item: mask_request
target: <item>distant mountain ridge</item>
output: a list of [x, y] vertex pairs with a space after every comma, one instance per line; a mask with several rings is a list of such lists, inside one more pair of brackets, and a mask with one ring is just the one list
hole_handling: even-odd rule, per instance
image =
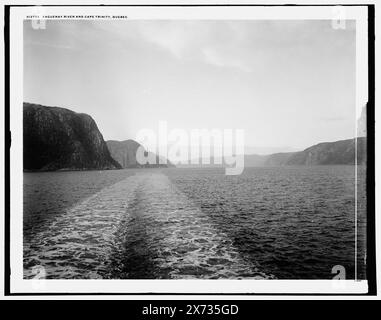
[[[267, 155], [245, 155], [245, 166], [274, 166], [297, 165], [351, 165], [355, 164], [355, 157], [356, 153], [355, 146], [355, 139], [350, 139], [333, 142], [326, 142], [317, 144], [302, 151], [297, 152], [279, 153]], [[357, 164], [366, 164], [366, 137], [357, 137]]]
[[131, 139], [127, 140], [121, 141], [109, 140], [106, 142], [109, 149], [110, 153], [114, 160], [118, 162], [123, 168], [156, 168], [160, 167], [164, 168], [169, 167], [174, 167], [174, 165], [165, 159], [161, 157], [163, 164], [160, 164], [159, 159], [160, 161], [160, 157], [149, 151], [147, 157], [151, 155], [156, 158], [156, 164], [139, 164], [136, 159], [136, 155], [138, 148], [142, 146], [137, 142]]
[[[355, 164], [355, 138], [353, 139], [341, 140], [340, 141], [319, 143], [308, 148], [302, 151], [292, 152], [276, 153], [267, 155], [251, 154], [244, 154], [244, 167], [271, 166], [287, 166], [330, 165], [351, 165]], [[357, 164], [361, 165], [366, 163], [366, 137], [357, 137]], [[199, 159], [199, 164], [183, 164], [176, 166], [181, 168], [194, 167], [221, 167], [221, 164], [215, 164], [212, 156], [210, 159], [210, 164], [204, 164], [203, 159]], [[220, 158], [218, 163], [222, 163]]]
[[109, 169], [117, 169], [122, 167], [111, 156], [101, 133], [92, 117], [86, 114], [79, 113], [63, 108], [46, 106], [24, 102], [23, 107], [23, 148], [24, 170], [40, 171], [63, 170]]
[[[159, 157], [151, 152], [147, 152], [156, 158], [156, 164], [139, 164], [136, 160], [136, 153], [141, 144], [131, 139], [123, 141], [110, 140], [105, 142], [94, 120], [89, 115], [75, 112], [64, 108], [44, 106], [37, 104], [23, 103], [23, 131], [24, 143], [23, 148], [24, 170], [39, 171], [62, 170], [111, 169], [151, 167], [175, 167], [172, 163], [161, 157], [163, 165], [159, 163]], [[266, 155], [250, 154], [244, 156], [244, 167], [263, 166], [310, 165], [346, 165], [355, 164], [356, 144], [357, 139], [357, 164], [366, 164], [366, 136], [357, 138], [317, 144], [302, 151], [295, 152], [277, 153]], [[222, 165], [214, 165], [212, 160], [210, 165], [201, 165], [205, 167], [213, 167]], [[181, 164], [177, 167], [190, 167], [193, 165], [185, 165]]]

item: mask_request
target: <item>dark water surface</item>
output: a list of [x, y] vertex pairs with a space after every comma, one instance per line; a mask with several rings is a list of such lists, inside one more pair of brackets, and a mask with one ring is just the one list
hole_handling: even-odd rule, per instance
[[[355, 269], [355, 166], [317, 166], [313, 167], [283, 167], [247, 168], [240, 176], [225, 176], [223, 169], [134, 169], [103, 171], [34, 173], [24, 173], [24, 277], [33, 278], [35, 265], [44, 267], [48, 278], [175, 278], [233, 278], [330, 279], [332, 267], [339, 264], [345, 267], [348, 278], [353, 278]], [[366, 208], [365, 185], [365, 168], [359, 167], [358, 176], [357, 227], [357, 278], [364, 278]]]

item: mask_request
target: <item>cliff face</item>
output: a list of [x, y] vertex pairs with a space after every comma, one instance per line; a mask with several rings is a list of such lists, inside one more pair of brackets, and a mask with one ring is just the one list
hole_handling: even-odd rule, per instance
[[362, 111], [360, 116], [358, 120], [357, 131], [357, 136], [360, 137], [366, 137], [367, 135], [367, 106], [362, 107]]
[[[317, 144], [299, 152], [279, 153], [267, 155], [245, 155], [245, 166], [249, 167], [252, 166], [273, 166], [296, 165], [348, 165], [355, 164], [355, 156], [356, 152], [355, 147], [355, 139], [350, 139], [333, 142], [329, 142]], [[366, 164], [366, 137], [359, 137], [357, 140], [357, 164]]]
[[111, 156], [102, 135], [99, 131], [95, 122], [89, 115], [76, 113], [67, 109], [55, 107], [50, 107], [28, 103], [24, 103], [23, 108], [24, 166], [24, 170], [39, 170], [44, 171], [65, 169], [69, 170], [88, 169], [114, 169], [121, 167]]
[[149, 153], [156, 157], [156, 164], [149, 164], [143, 165], [138, 163], [136, 159], [136, 153], [138, 149], [141, 145], [137, 142], [131, 139], [129, 140], [121, 141], [111, 140], [107, 141], [107, 145], [109, 149], [111, 156], [124, 168], [130, 168], [153, 167], [174, 167], [168, 160], [168, 164], [165, 158], [164, 162], [165, 164], [159, 164], [159, 156], [155, 155], [150, 152]]

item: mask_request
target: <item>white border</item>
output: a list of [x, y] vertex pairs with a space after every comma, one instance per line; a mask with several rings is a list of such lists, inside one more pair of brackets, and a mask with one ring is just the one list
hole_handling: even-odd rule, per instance
[[[10, 122], [12, 134], [11, 163], [11, 270], [11, 293], [47, 293], [51, 292], [60, 293], [104, 293], [108, 292], [117, 293], [255, 293], [329, 293], [367, 293], [367, 281], [356, 281], [350, 280], [338, 282], [330, 280], [47, 280], [39, 281], [23, 279], [22, 238], [23, 171], [22, 164], [22, 140], [23, 60], [22, 21], [29, 14], [37, 13], [33, 7], [12, 7], [11, 11], [10, 24], [10, 82], [11, 93], [10, 98]], [[42, 7], [44, 14], [55, 15], [126, 15], [131, 19], [208, 19], [212, 20], [221, 19], [267, 19], [271, 20], [286, 19], [332, 19], [333, 14], [331, 5], [326, 7]], [[346, 19], [355, 19], [357, 23], [357, 29], [356, 60], [357, 64], [356, 83], [356, 108], [358, 113], [367, 100], [367, 7], [345, 7], [346, 13]]]

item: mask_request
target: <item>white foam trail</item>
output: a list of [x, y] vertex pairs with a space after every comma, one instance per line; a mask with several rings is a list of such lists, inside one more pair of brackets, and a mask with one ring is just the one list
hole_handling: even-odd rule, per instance
[[[232, 240], [224, 233], [217, 229], [209, 219], [207, 215], [170, 181], [167, 176], [160, 172], [156, 171], [135, 176], [139, 181], [139, 206], [130, 209], [131, 214], [135, 209], [134, 215], [138, 216], [140, 224], [145, 224], [144, 234], [151, 250], [158, 253], [154, 263], [164, 272], [156, 271], [156, 276], [166, 278], [255, 278], [259, 279], [271, 277], [259, 271], [255, 266], [242, 259], [238, 251], [234, 246]], [[134, 228], [131, 221], [130, 225], [126, 224], [125, 229]]]
[[[228, 236], [216, 228], [205, 214], [160, 171], [144, 170], [100, 191], [56, 218], [46, 230], [34, 235], [30, 243], [24, 245], [24, 277], [29, 278], [33, 276], [32, 267], [36, 265], [44, 266], [48, 278], [101, 278], [110, 271], [110, 258], [118, 251], [122, 270], [125, 257], [124, 247], [126, 239], [126, 234], [133, 238], [131, 242], [143, 240], [146, 247], [154, 253], [153, 260], [156, 269], [153, 273], [160, 278], [252, 278], [260, 279], [269, 277], [248, 262], [244, 261]], [[135, 266], [134, 261], [127, 261]], [[126, 250], [134, 250], [134, 247]], [[138, 233], [144, 231], [143, 235]]]
[[[44, 231], [34, 235], [29, 243], [24, 243], [24, 265], [40, 265], [44, 267], [48, 276], [63, 278], [89, 278], [99, 277], [106, 267], [108, 256], [113, 244], [113, 235], [126, 211], [129, 203], [134, 196], [134, 191], [137, 186], [133, 175], [121, 181], [104, 189], [68, 210], [55, 219]], [[33, 277], [32, 268], [25, 268], [24, 277], [28, 278]]]

